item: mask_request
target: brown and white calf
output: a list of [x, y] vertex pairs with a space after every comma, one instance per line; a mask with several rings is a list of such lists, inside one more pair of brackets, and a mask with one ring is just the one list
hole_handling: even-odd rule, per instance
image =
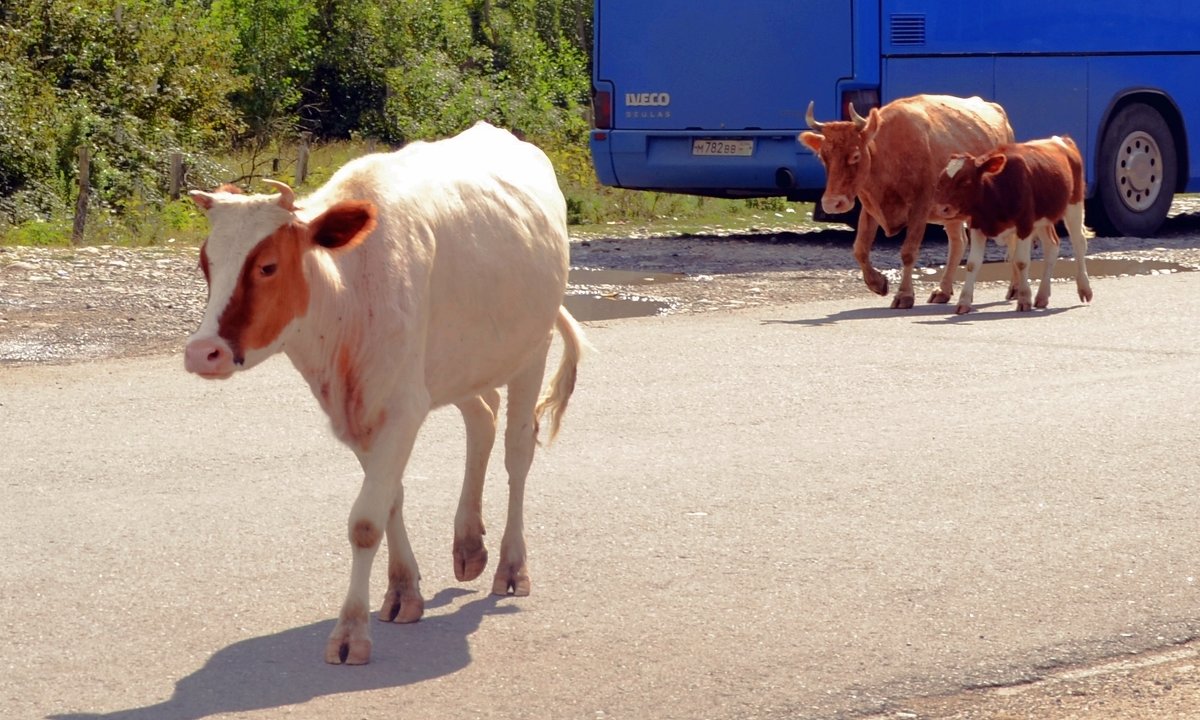
[[[185, 348], [185, 368], [205, 378], [226, 378], [279, 352], [286, 354], [319, 400], [337, 436], [357, 454], [365, 476], [347, 525], [353, 560], [349, 590], [324, 653], [328, 663], [362, 664], [370, 660], [369, 576], [376, 551], [385, 535], [389, 546], [388, 584], [379, 619], [402, 623], [418, 621], [423, 612], [418, 567], [404, 529], [402, 475], [423, 420], [434, 407], [456, 404], [466, 424], [466, 472], [454, 528], [453, 559], [458, 580], [477, 578], [487, 563], [481, 505], [484, 476], [495, 437], [502, 385], [507, 387], [505, 463], [509, 478], [508, 514], [492, 591], [525, 595], [531, 590], [523, 528], [523, 496], [542, 414], [548, 412], [553, 438], [572, 393], [584, 338], [579, 326], [562, 306], [568, 274], [568, 245], [565, 204], [550, 162], [540, 150], [482, 122], [452, 139], [413, 144], [395, 153], [366, 155], [345, 165], [321, 188], [299, 201], [282, 182], [274, 195], [192, 192], [193, 199], [206, 213], [212, 230], [199, 255], [210, 293], [203, 321]], [[545, 397], [538, 400], [555, 327], [563, 338], [562, 358]]]
[[888, 293], [888, 279], [871, 264], [870, 254], [878, 228], [891, 237], [904, 228], [905, 236], [901, 249], [902, 272], [900, 285], [890, 306], [906, 310], [914, 305], [913, 271], [928, 222], [944, 224], [949, 241], [947, 266], [938, 287], [929, 298], [930, 303], [947, 303], [952, 296], [954, 272], [962, 257], [965, 241], [963, 222], [935, 216], [932, 198], [938, 175], [954, 152], [984, 152], [1015, 137], [1002, 107], [977, 97], [963, 98], [941, 95], [918, 95], [893, 101], [861, 118], [850, 105], [850, 121], [816, 122], [811, 101], [805, 119], [811, 130], [800, 134], [797, 139], [816, 154], [826, 169], [827, 182], [821, 201], [824, 210], [832, 215], [852, 210], [856, 196], [862, 204], [853, 250], [868, 288], [882, 296]]
[[[1055, 137], [1047, 139], [1005, 144], [981, 155], [958, 154], [951, 158], [939, 177], [935, 192], [935, 209], [940, 218], [966, 218], [970, 235], [967, 274], [957, 308], [959, 315], [971, 311], [974, 287], [983, 258], [987, 237], [1009, 244], [1008, 252], [1013, 261], [1018, 311], [1047, 307], [1051, 290], [1051, 276], [1059, 251], [1059, 240], [1054, 228], [1062, 220], [1069, 234], [1077, 265], [1076, 282], [1080, 300], [1090, 302], [1093, 296], [1086, 268], [1087, 238], [1084, 227], [1084, 182], [1081, 154], [1070, 137]], [[1028, 275], [1032, 242], [1036, 235], [1042, 242], [1045, 266], [1036, 300], [1032, 299]]]

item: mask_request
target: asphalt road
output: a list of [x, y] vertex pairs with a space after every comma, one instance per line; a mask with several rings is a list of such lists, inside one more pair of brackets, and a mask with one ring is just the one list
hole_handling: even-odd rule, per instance
[[[413, 626], [375, 625], [372, 665], [329, 667], [320, 658], [350, 572], [345, 522], [360, 476], [353, 455], [334, 441], [304, 383], [282, 358], [223, 384], [187, 377], [178, 357], [0, 369], [1, 624], [0, 718], [204, 719], [209, 718], [832, 718], [900, 706], [909, 697], [1030, 679], [1047, 669], [1200, 636], [1200, 447], [1196, 442], [1200, 377], [1200, 274], [1096, 279], [1091, 307], [1072, 304], [1073, 284], [1058, 284], [1050, 311], [1017, 314], [981, 290], [977, 313], [958, 318], [944, 305], [899, 313], [861, 299], [589, 324], [592, 344], [561, 437], [536, 459], [526, 502], [533, 592], [527, 599], [489, 596], [490, 573], [464, 586], [454, 581], [450, 549], [464, 438], [456, 411], [438, 411], [423, 431], [406, 482], [406, 518], [422, 573], [427, 615]], [[493, 553], [503, 526], [505, 480], [497, 453], [484, 502]], [[386, 579], [377, 561], [372, 599], [378, 606]]]

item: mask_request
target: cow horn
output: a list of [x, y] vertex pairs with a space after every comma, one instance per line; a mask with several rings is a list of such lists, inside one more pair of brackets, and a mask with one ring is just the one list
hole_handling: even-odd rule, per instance
[[858, 114], [854, 107], [852, 102], [848, 103], [848, 108], [851, 120], [853, 121], [857, 129], [861, 130], [866, 126], [867, 120]]
[[824, 123], [816, 121], [814, 114], [814, 101], [810, 100], [805, 117], [806, 122], [809, 128], [817, 132], [822, 132], [824, 127]]
[[280, 195], [278, 203], [282, 208], [291, 212], [296, 210], [294, 202], [295, 196], [293, 189], [287, 183], [264, 178], [262, 182], [277, 189]]

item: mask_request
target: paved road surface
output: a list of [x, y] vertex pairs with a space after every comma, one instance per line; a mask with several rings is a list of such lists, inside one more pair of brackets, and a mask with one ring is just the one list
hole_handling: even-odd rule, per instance
[[[326, 666], [320, 654], [348, 581], [345, 521], [360, 475], [352, 454], [334, 442], [303, 382], [282, 359], [220, 385], [187, 377], [175, 358], [0, 370], [1, 589], [0, 716], [166, 720], [202, 718], [828, 718], [903, 706], [904, 698], [1033, 677], [1046, 668], [1200, 636], [1200, 556], [1197, 423], [1200, 400], [1200, 274], [1097, 280], [1093, 307], [1072, 304], [1072, 284], [1058, 284], [1051, 311], [1018, 315], [980, 291], [980, 312], [958, 319], [937, 306], [900, 314], [860, 299], [721, 314], [615, 321], [587, 328], [599, 351], [588, 358], [561, 437], [534, 463], [527, 512], [534, 594], [520, 599], [489, 596], [490, 574], [464, 586], [454, 582], [449, 545], [464, 441], [456, 412], [437, 412], [422, 434], [406, 485], [406, 512], [427, 599], [425, 620], [414, 626], [375, 625], [373, 663], [361, 668]], [[485, 502], [493, 551], [502, 529], [505, 481], [496, 457]], [[382, 597], [384, 567], [377, 561], [373, 604]]]

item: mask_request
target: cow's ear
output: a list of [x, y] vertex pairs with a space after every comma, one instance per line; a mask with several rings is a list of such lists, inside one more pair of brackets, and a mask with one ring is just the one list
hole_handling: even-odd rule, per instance
[[819, 153], [824, 141], [824, 136], [818, 133], [806, 131], [799, 134], [797, 140], [813, 151]]
[[358, 245], [373, 231], [376, 225], [376, 208], [372, 203], [365, 201], [343, 201], [333, 206], [309, 223], [311, 237], [314, 243], [328, 249], [348, 250]]
[[880, 120], [879, 108], [872, 108], [868, 115], [867, 122], [862, 131], [863, 142], [868, 143], [873, 139], [879, 128]]
[[214, 199], [212, 195], [206, 192], [196, 190], [192, 190], [189, 194], [192, 199], [199, 208], [206, 212], [212, 208], [214, 204]]
[[987, 157], [980, 166], [980, 170], [982, 174], [996, 174], [1000, 172], [1006, 164], [1007, 159], [1004, 154], [999, 153]]

